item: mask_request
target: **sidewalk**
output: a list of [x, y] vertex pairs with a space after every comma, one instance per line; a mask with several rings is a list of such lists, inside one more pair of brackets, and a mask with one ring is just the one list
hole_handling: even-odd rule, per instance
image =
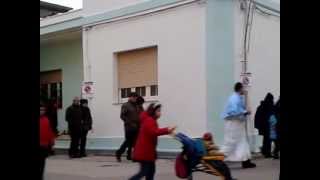
[[[64, 155], [58, 155], [49, 158], [47, 161], [46, 174], [46, 180], [127, 180], [132, 175], [137, 172], [139, 165], [136, 163], [125, 161], [121, 163], [116, 162], [114, 157], [106, 156], [90, 156], [86, 158], [78, 159], [70, 159]], [[239, 180], [278, 180], [279, 174], [280, 162], [279, 160], [265, 159], [258, 159], [254, 161], [257, 165], [257, 168], [253, 169], [241, 169], [239, 163], [228, 164], [232, 172], [233, 176]], [[157, 170], [155, 179], [178, 180], [174, 173], [174, 160], [169, 160], [159, 159], [157, 162]], [[194, 174], [194, 180], [208, 180], [219, 179], [217, 177], [198, 172]]]

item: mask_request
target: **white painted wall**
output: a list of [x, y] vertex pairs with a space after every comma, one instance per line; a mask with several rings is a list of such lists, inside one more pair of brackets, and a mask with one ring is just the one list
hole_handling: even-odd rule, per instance
[[[251, 77], [252, 86], [250, 89], [250, 105], [254, 116], [257, 107], [264, 98], [267, 93], [270, 92], [275, 96], [275, 100], [277, 100], [280, 94], [280, 17], [277, 17], [262, 15], [256, 12], [253, 21], [253, 27], [251, 37], [250, 48], [248, 60], [248, 71], [252, 73], [252, 79]], [[244, 23], [243, 12], [240, 11], [239, 4], [235, 6], [235, 53], [235, 79], [239, 80], [241, 71], [241, 61], [243, 57], [243, 35]]]
[[95, 97], [91, 103], [94, 121], [95, 130], [91, 137], [116, 137], [123, 136], [123, 124], [119, 117], [121, 104], [113, 105], [114, 99], [114, 52], [139, 48], [155, 45], [158, 45], [158, 69], [159, 99], [163, 106], [163, 115], [159, 122], [161, 126], [174, 125], [178, 125], [178, 130], [186, 133], [192, 136], [201, 136], [206, 129], [206, 84], [205, 61], [205, 5], [193, 4], [185, 7], [181, 7], [157, 14], [152, 15], [109, 24], [95, 26], [85, 34], [84, 38], [89, 37], [84, 42], [88, 48], [85, 57], [85, 67], [90, 61], [91, 67], [91, 76], [89, 71], [85, 70], [85, 78], [93, 77], [91, 79], [95, 84]]
[[148, 0], [83, 0], [83, 7], [85, 15], [88, 16], [95, 14], [97, 14], [112, 10], [117, 9], [121, 9], [119, 8], [125, 7], [129, 5], [133, 5], [139, 3], [147, 1], [150, 1]]

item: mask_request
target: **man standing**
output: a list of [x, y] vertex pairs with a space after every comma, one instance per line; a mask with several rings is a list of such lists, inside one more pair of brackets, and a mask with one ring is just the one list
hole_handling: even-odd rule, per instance
[[127, 148], [127, 159], [129, 160], [133, 159], [131, 157], [132, 148], [136, 139], [138, 133], [139, 127], [139, 115], [137, 107], [136, 102], [138, 95], [137, 93], [130, 93], [128, 102], [122, 105], [121, 110], [120, 118], [123, 120], [124, 124], [125, 136], [125, 140], [120, 147], [116, 152], [116, 157], [119, 162], [121, 161], [121, 156], [125, 151]]
[[73, 104], [67, 108], [66, 113], [66, 120], [68, 123], [68, 128], [71, 139], [71, 141], [69, 151], [69, 157], [71, 158], [75, 158], [79, 157], [79, 145], [81, 134], [81, 127], [82, 115], [82, 111], [80, 105], [80, 101], [79, 97], [75, 97], [73, 100]]
[[251, 155], [250, 149], [247, 137], [246, 126], [247, 117], [250, 113], [250, 111], [246, 110], [245, 103], [243, 95], [244, 95], [244, 89], [242, 83], [235, 83], [234, 90], [235, 92], [230, 96], [225, 109], [221, 117], [225, 120], [225, 127], [224, 132], [225, 130], [224, 144], [220, 150], [226, 155], [226, 161], [242, 161], [242, 168], [253, 168], [257, 166], [250, 161]]
[[82, 116], [81, 129], [80, 146], [80, 157], [86, 157], [86, 143], [88, 131], [90, 131], [92, 128], [92, 118], [90, 110], [88, 106], [88, 100], [86, 99], [81, 99], [80, 102], [81, 107], [82, 111]]

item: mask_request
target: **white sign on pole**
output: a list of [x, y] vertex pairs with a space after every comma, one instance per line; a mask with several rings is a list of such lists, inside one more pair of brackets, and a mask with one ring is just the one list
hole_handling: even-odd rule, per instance
[[244, 86], [251, 86], [251, 73], [245, 73], [247, 74], [242, 74], [241, 76], [241, 80]]
[[93, 82], [83, 82], [82, 87], [82, 96], [85, 98], [93, 98], [94, 93], [94, 89]]

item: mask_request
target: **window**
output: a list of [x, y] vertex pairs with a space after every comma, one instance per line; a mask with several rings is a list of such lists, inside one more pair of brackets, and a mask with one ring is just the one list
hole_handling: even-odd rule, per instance
[[135, 92], [142, 96], [146, 98], [146, 100], [151, 96], [158, 96], [158, 89], [157, 91], [158, 84], [157, 55], [157, 47], [149, 47], [149, 48], [120, 52], [116, 54], [117, 61], [117, 65], [118, 85], [118, 89], [120, 101], [125, 101], [128, 96], [130, 92]]
[[131, 92], [131, 88], [122, 88], [121, 91], [121, 98], [128, 98], [128, 97]]
[[146, 96], [146, 87], [136, 87], [135, 90], [135, 92], [139, 94], [141, 96]]
[[152, 85], [151, 88], [150, 92], [151, 90], [150, 95], [153, 96], [157, 96], [158, 94], [158, 86], [157, 85]]
[[55, 70], [53, 71], [41, 72], [40, 77], [40, 99], [45, 102], [48, 102], [48, 100], [56, 100], [56, 101], [58, 108], [62, 108], [62, 75], [61, 70]]

